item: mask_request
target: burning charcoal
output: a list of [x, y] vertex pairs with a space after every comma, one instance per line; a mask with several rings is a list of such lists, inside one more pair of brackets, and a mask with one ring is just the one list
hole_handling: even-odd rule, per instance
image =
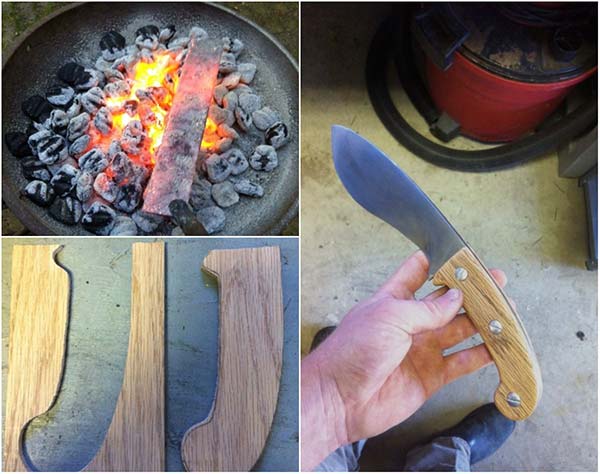
[[137, 114], [137, 110], [139, 103], [137, 100], [133, 99], [129, 100], [127, 100], [123, 105], [123, 110], [131, 117], [135, 116]]
[[73, 102], [69, 107], [66, 112], [69, 119], [72, 119], [81, 113], [81, 109], [80, 96], [75, 96]]
[[91, 174], [95, 177], [106, 169], [108, 165], [108, 160], [105, 155], [99, 148], [94, 148], [89, 151], [79, 158], [79, 166], [82, 171], [87, 172]]
[[114, 60], [123, 55], [125, 46], [125, 39], [122, 35], [115, 31], [110, 31], [103, 35], [100, 41], [100, 47], [102, 51], [102, 57], [108, 61]]
[[148, 100], [144, 100], [139, 102], [138, 109], [138, 114], [140, 118], [140, 121], [144, 128], [147, 129], [151, 126], [156, 123], [157, 118], [152, 108], [153, 103]]
[[51, 164], [63, 161], [68, 157], [68, 149], [66, 140], [61, 135], [54, 135], [42, 141], [38, 145], [37, 149], [38, 159], [46, 164]]
[[277, 149], [281, 147], [287, 143], [289, 139], [288, 129], [286, 125], [282, 122], [277, 122], [266, 130], [265, 135], [265, 140], [267, 144], [272, 146]]
[[221, 83], [223, 85], [229, 89], [234, 89], [239, 83], [241, 76], [239, 72], [233, 72], [224, 77]]
[[90, 118], [90, 114], [83, 112], [70, 120], [67, 130], [67, 139], [72, 142], [79, 137], [83, 135], [87, 132], [89, 124]]
[[228, 74], [237, 70], [236, 62], [236, 59], [234, 54], [226, 52], [222, 54], [219, 67], [219, 73], [224, 74]]
[[111, 163], [114, 159], [118, 153], [122, 152], [122, 149], [120, 144], [118, 140], [112, 140], [108, 148], [107, 153], [107, 157]]
[[51, 131], [46, 129], [42, 129], [30, 135], [28, 139], [28, 144], [31, 150], [37, 155], [37, 149], [40, 143], [52, 137], [55, 134]]
[[79, 137], [74, 141], [70, 144], [68, 151], [69, 155], [78, 158], [87, 150], [90, 142], [90, 136], [86, 134]]
[[46, 182], [39, 180], [35, 180], [30, 182], [25, 186], [21, 192], [21, 194], [29, 198], [31, 201], [40, 206], [45, 207], [49, 206], [52, 202], [55, 196], [53, 189]]
[[133, 169], [133, 165], [131, 161], [127, 155], [122, 152], [117, 152], [112, 161], [110, 167], [113, 178], [116, 183], [120, 183], [124, 180], [130, 178], [134, 173]]
[[260, 96], [254, 94], [244, 93], [239, 96], [239, 107], [243, 109], [247, 114], [251, 114], [255, 112], [261, 108], [261, 100]]
[[134, 221], [130, 217], [124, 216], [116, 216], [114, 222], [114, 226], [110, 232], [110, 236], [136, 236], [138, 233], [137, 227]]
[[127, 125], [123, 131], [121, 138], [121, 147], [126, 153], [133, 154], [139, 154], [141, 150], [141, 147], [145, 137], [144, 131], [141, 122], [138, 120], [133, 120], [127, 124]]
[[171, 97], [169, 91], [164, 87], [149, 87], [147, 90], [151, 99], [158, 105], [165, 110], [168, 110], [170, 106], [169, 101]]
[[167, 45], [171, 39], [172, 39], [176, 32], [175, 26], [173, 25], [169, 25], [160, 30], [159, 38], [159, 42], [163, 44]]
[[230, 90], [222, 99], [222, 104], [223, 108], [229, 110], [233, 112], [236, 108], [238, 105], [238, 97], [236, 93], [231, 91]]
[[219, 137], [224, 138], [230, 138], [233, 140], [239, 139], [239, 135], [235, 129], [228, 125], [224, 123], [218, 125], [217, 129], [217, 133]]
[[128, 83], [124, 80], [117, 80], [109, 83], [105, 86], [104, 91], [106, 97], [115, 98], [124, 97], [129, 95], [130, 91], [130, 87]]
[[250, 159], [250, 166], [254, 169], [258, 171], [264, 171], [269, 172], [276, 168], [278, 164], [278, 160], [276, 151], [272, 146], [268, 145], [259, 145], [255, 150], [253, 154]]
[[23, 113], [33, 120], [40, 123], [45, 121], [49, 116], [53, 108], [52, 106], [46, 99], [39, 95], [35, 95], [30, 97], [23, 102], [21, 106]]
[[197, 26], [190, 28], [189, 37], [190, 39], [196, 36], [196, 40], [202, 40], [207, 38], [208, 37], [208, 33], [203, 29]]
[[145, 49], [155, 50], [158, 46], [158, 42], [160, 31], [155, 25], [148, 25], [141, 28], [136, 31], [136, 38], [135, 43], [140, 49], [147, 48]]
[[81, 172], [78, 177], [76, 184], [76, 194], [77, 198], [82, 202], [86, 202], [92, 197], [93, 193], [93, 189], [94, 177], [90, 173], [86, 172]]
[[82, 225], [86, 230], [95, 234], [104, 236], [108, 235], [113, 228], [115, 224], [116, 213], [108, 206], [100, 202], [94, 202], [83, 216], [81, 220]]
[[249, 166], [248, 161], [242, 151], [236, 148], [235, 148], [226, 153], [226, 158], [230, 165], [231, 170], [231, 174], [235, 176], [239, 175], [248, 169]]
[[258, 184], [252, 182], [244, 178], [236, 180], [233, 184], [235, 191], [241, 194], [252, 197], [261, 197], [264, 195], [264, 191], [262, 187]]
[[236, 121], [238, 125], [243, 131], [247, 132], [252, 124], [252, 114], [245, 112], [241, 107], [237, 107], [235, 111], [235, 115]]
[[188, 203], [180, 199], [175, 199], [169, 203], [169, 210], [173, 219], [182, 231], [183, 235], [205, 235], [207, 234], [203, 226], [199, 222], [193, 212]]
[[207, 207], [214, 206], [215, 204], [212, 198], [211, 190], [212, 184], [208, 180], [204, 179], [200, 179], [196, 178], [192, 184], [189, 202], [194, 210], [198, 210]]
[[230, 138], [220, 138], [217, 142], [212, 145], [211, 149], [216, 153], [223, 153], [229, 150], [233, 144], [233, 140]]
[[117, 195], [114, 204], [115, 208], [123, 212], [132, 213], [137, 208], [140, 203], [143, 190], [140, 184], [133, 182], [119, 186]]
[[132, 218], [140, 230], [144, 232], [148, 233], [152, 232], [157, 229], [159, 225], [163, 223], [164, 219], [162, 216], [155, 214], [147, 213], [143, 211], [139, 210], [132, 214]]
[[268, 107], [263, 107], [262, 109], [258, 110], [252, 114], [252, 117], [255, 127], [262, 131], [266, 131], [270, 127], [276, 123], [281, 121], [279, 114]]
[[57, 195], [63, 197], [69, 194], [76, 186], [80, 171], [69, 164], [64, 164], [51, 179], [50, 183]]
[[47, 167], [51, 174], [54, 175], [65, 165], [67, 164], [73, 167], [74, 168], [79, 169], [79, 167], [78, 162], [74, 159], [70, 157], [67, 157], [64, 161], [47, 165]]
[[237, 70], [240, 74], [240, 82], [247, 84], [249, 84], [253, 81], [257, 68], [255, 64], [249, 63], [239, 63], [237, 66]]
[[52, 130], [59, 134], [63, 134], [67, 131], [67, 127], [70, 120], [67, 115], [65, 111], [58, 109], [56, 109], [51, 112], [50, 117], [50, 121]]
[[211, 190], [212, 196], [215, 201], [220, 207], [225, 208], [229, 207], [235, 204], [239, 201], [239, 196], [237, 192], [236, 192], [232, 183], [228, 181], [224, 181], [226, 182], [218, 183], [213, 185]]
[[32, 155], [32, 151], [28, 143], [28, 138], [26, 134], [19, 132], [9, 132], [5, 134], [5, 142], [7, 147], [11, 154], [17, 158], [20, 158]]
[[103, 91], [98, 87], [94, 87], [81, 95], [81, 105], [85, 111], [90, 114], [94, 114], [100, 108], [105, 105], [105, 97]]
[[206, 167], [208, 178], [211, 182], [216, 183], [221, 182], [226, 180], [231, 173], [231, 166], [227, 159], [223, 157], [216, 154], [212, 154], [206, 161]]
[[80, 202], [76, 199], [68, 195], [67, 197], [55, 199], [49, 209], [50, 215], [59, 221], [67, 225], [74, 225], [78, 223], [81, 218], [82, 212], [82, 207]]
[[113, 119], [112, 114], [107, 107], [101, 107], [94, 118], [94, 124], [96, 128], [101, 134], [106, 135], [110, 134], [113, 126]]
[[72, 88], [67, 86], [55, 85], [48, 90], [46, 94], [46, 98], [49, 103], [55, 106], [62, 107], [67, 107], [71, 102], [75, 96], [75, 92]]
[[227, 109], [224, 109], [216, 105], [212, 105], [209, 109], [208, 117], [212, 119], [217, 125], [221, 123], [227, 123], [232, 122], [233, 112]]
[[236, 58], [237, 58], [243, 49], [245, 45], [238, 39], [231, 39], [228, 37], [223, 38], [224, 46], [224, 50], [234, 54]]
[[223, 210], [217, 206], [212, 206], [210, 207], [202, 208], [197, 212], [196, 216], [209, 235], [220, 231], [224, 228], [225, 222], [225, 214]]
[[224, 97], [229, 91], [226, 86], [222, 85], [219, 85], [215, 87], [214, 92], [214, 97], [216, 102], [220, 107], [222, 104], [222, 100]]
[[22, 171], [24, 177], [30, 180], [39, 180], [49, 182], [51, 178], [51, 173], [43, 163], [32, 156], [23, 158], [21, 161]]
[[93, 187], [97, 194], [105, 200], [111, 204], [116, 199], [118, 191], [118, 187], [116, 183], [105, 173], [101, 172], [96, 177], [94, 181]]
[[[102, 69], [103, 72], [105, 76], [107, 82], [110, 83], [125, 80], [125, 78], [124, 74], [120, 71], [116, 69], [112, 68], [108, 68], [106, 69]], [[106, 93], [106, 88], [105, 91]]]

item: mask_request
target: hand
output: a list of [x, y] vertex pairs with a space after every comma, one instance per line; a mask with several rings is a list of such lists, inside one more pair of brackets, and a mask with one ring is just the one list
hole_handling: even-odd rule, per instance
[[[413, 295], [425, 282], [428, 276], [428, 260], [422, 252], [417, 252], [407, 259], [393, 277], [369, 299], [356, 305], [344, 318], [337, 329], [313, 352], [302, 361], [302, 461], [304, 469], [312, 469], [333, 450], [342, 445], [379, 434], [408, 418], [433, 394], [443, 386], [492, 362], [486, 347], [482, 345], [444, 357], [441, 352], [478, 332], [465, 314], [457, 315], [462, 305], [462, 293], [458, 290], [439, 289], [418, 302]], [[496, 270], [491, 272], [501, 287], [507, 283], [503, 272]], [[319, 434], [313, 433], [316, 428], [323, 431]]]

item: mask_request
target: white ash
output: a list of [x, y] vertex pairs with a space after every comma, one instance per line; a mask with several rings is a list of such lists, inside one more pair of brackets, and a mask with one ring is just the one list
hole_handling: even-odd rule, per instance
[[276, 150], [272, 146], [266, 145], [259, 145], [255, 150], [255, 151], [249, 159], [250, 165], [254, 170], [270, 172], [278, 166], [278, 159]]
[[212, 183], [217, 183], [225, 181], [231, 173], [231, 166], [228, 160], [224, 157], [217, 154], [212, 154], [206, 161], [206, 170], [208, 178]]
[[237, 193], [248, 196], [252, 197], [256, 197], [260, 198], [264, 195], [264, 191], [261, 185], [252, 182], [246, 178], [241, 179], [236, 179], [233, 183], [234, 188]]
[[236, 122], [240, 129], [245, 132], [249, 131], [252, 125], [252, 116], [241, 108], [237, 107], [235, 110], [235, 116]]
[[233, 185], [229, 180], [224, 182], [218, 183], [213, 185], [211, 191], [212, 197], [214, 200], [220, 207], [225, 208], [229, 207], [235, 204], [239, 201], [239, 195], [235, 190]]
[[248, 161], [246, 157], [241, 150], [235, 148], [226, 153], [224, 157], [228, 162], [230, 166], [230, 173], [235, 176], [239, 175], [243, 173], [248, 169], [249, 165]]

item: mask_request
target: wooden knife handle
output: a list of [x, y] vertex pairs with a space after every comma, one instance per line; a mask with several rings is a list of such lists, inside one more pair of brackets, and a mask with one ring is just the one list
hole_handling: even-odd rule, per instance
[[534, 411], [542, 393], [542, 381], [539, 366], [532, 346], [519, 317], [512, 307], [504, 293], [496, 283], [482, 263], [470, 248], [464, 247], [448, 260], [433, 277], [433, 284], [461, 289], [464, 296], [463, 306], [472, 322], [481, 335], [497, 367], [500, 383], [495, 394], [495, 403], [502, 414], [513, 420], [523, 420], [530, 416]]

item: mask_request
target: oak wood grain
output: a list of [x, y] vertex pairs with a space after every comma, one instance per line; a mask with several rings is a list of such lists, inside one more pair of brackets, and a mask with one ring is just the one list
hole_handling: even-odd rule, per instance
[[54, 257], [62, 247], [58, 245], [37, 246], [29, 245], [14, 245], [12, 257], [8, 365], [6, 400], [4, 448], [4, 471], [25, 472], [27, 468], [23, 458], [22, 436], [29, 422], [36, 417], [48, 411], [54, 403], [62, 378], [68, 320], [69, 290], [69, 275], [55, 263]]
[[129, 471], [150, 472], [165, 471], [165, 420], [164, 339], [164, 287], [164, 242], [155, 243], [134, 243], [132, 247], [132, 276], [131, 325], [128, 351], [122, 386], [111, 423], [101, 448], [84, 471]]
[[220, 295], [218, 380], [215, 399], [211, 411], [205, 420], [189, 429], [182, 442], [182, 457], [185, 468], [189, 471], [248, 471], [255, 465], [262, 451], [270, 429], [277, 403], [282, 362], [283, 336], [283, 315], [280, 255], [278, 246], [261, 248], [211, 251], [204, 261], [202, 269], [218, 277]]
[[[462, 289], [464, 296], [463, 305], [469, 317], [481, 335], [498, 369], [500, 383], [495, 393], [495, 403], [499, 410], [507, 417], [514, 420], [521, 420], [527, 418], [534, 412], [542, 393], [542, 381], [541, 374], [533, 347], [518, 315], [513, 309], [506, 296], [493, 279], [485, 267], [471, 249], [465, 247], [459, 251], [440, 268], [433, 278], [433, 284]], [[516, 393], [520, 398], [520, 406], [511, 406], [507, 400], [508, 393]], [[500, 322], [502, 328], [500, 333], [495, 334], [489, 329], [492, 321]], [[467, 270], [467, 277], [461, 281], [455, 273], [458, 267]]]

